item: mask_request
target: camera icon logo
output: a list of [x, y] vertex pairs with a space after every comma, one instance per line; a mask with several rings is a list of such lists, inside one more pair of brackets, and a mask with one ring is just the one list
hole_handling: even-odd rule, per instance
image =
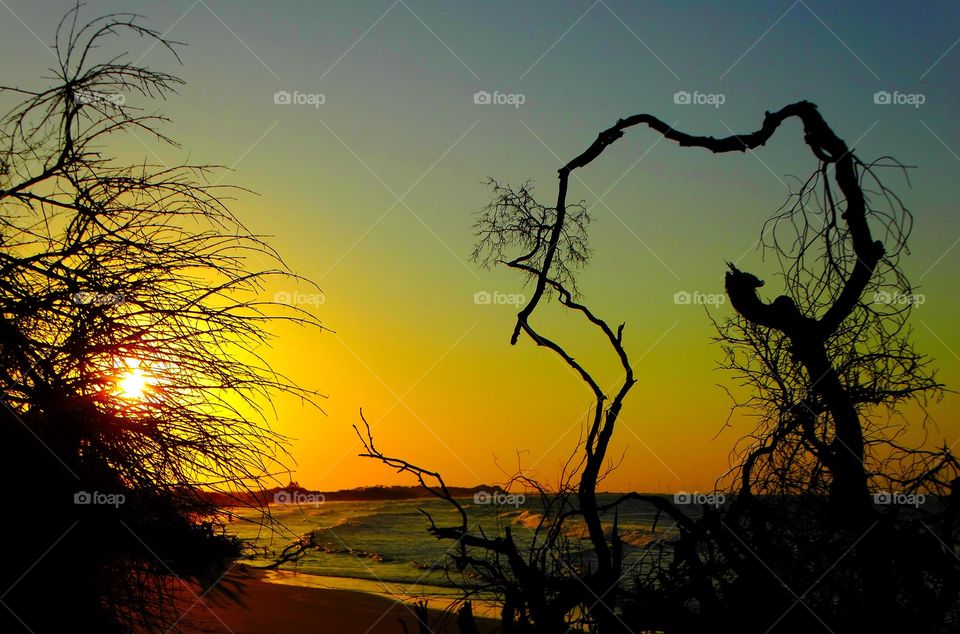
[[673, 98], [674, 103], [680, 105], [688, 105], [692, 103], [691, 93], [687, 91], [678, 91], [674, 93]]
[[79, 491], [74, 494], [73, 498], [74, 504], [81, 505], [87, 505], [92, 504], [92, 497], [90, 493], [86, 491]]
[[681, 505], [691, 504], [692, 500], [690, 493], [681, 491], [682, 492], [675, 493], [673, 497], [674, 504]]
[[492, 96], [490, 92], [482, 90], [474, 93], [473, 98], [474, 104], [481, 105], [487, 105], [492, 103]]
[[874, 504], [879, 505], [890, 505], [893, 501], [893, 495], [889, 492], [878, 492], [873, 494], [873, 498]]
[[290, 92], [281, 90], [274, 93], [273, 98], [274, 104], [281, 105], [288, 105], [292, 103], [292, 96]]
[[486, 491], [479, 491], [474, 494], [474, 503], [479, 505], [483, 505], [490, 504], [491, 500], [490, 494]]
[[673, 299], [675, 304], [686, 305], [691, 304], [692, 300], [692, 296], [690, 292], [684, 291], [679, 291], [675, 293]]
[[488, 305], [492, 303], [493, 297], [491, 293], [486, 291], [480, 291], [475, 293], [473, 297], [474, 303], [480, 305]]
[[290, 492], [286, 491], [277, 491], [274, 496], [274, 502], [278, 504], [291, 504], [293, 500], [293, 497]]
[[886, 105], [892, 103], [892, 96], [890, 92], [881, 90], [874, 93], [873, 100], [875, 104], [880, 105]]

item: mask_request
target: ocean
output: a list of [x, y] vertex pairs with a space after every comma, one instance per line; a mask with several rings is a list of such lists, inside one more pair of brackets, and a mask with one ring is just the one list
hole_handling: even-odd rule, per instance
[[[449, 552], [452, 542], [435, 538], [427, 532], [429, 521], [419, 509], [429, 512], [439, 526], [458, 524], [460, 516], [445, 502], [432, 499], [383, 501], [346, 501], [293, 504], [271, 504], [268, 510], [274, 527], [264, 522], [260, 509], [236, 509], [228, 530], [251, 545], [248, 557], [242, 561], [255, 567], [271, 564], [282, 551], [300, 536], [313, 532], [317, 549], [308, 550], [298, 562], [283, 564], [269, 579], [281, 583], [360, 590], [390, 596], [399, 600], [427, 597], [443, 601], [457, 595], [455, 587], [474, 581], [450, 565]], [[639, 565], [644, 554], [662, 546], [668, 549], [670, 540], [678, 534], [670, 517], [661, 515], [654, 533], [655, 509], [647, 502], [629, 501], [621, 505], [619, 513], [619, 533], [624, 544], [625, 566]], [[473, 499], [461, 500], [473, 525], [481, 527], [489, 537], [508, 525], [519, 545], [529, 546], [534, 537], [534, 530], [542, 518], [538, 497], [512, 499], [508, 505], [477, 504]], [[571, 522], [565, 533], [571, 542], [582, 547], [589, 559], [590, 544], [581, 525]], [[600, 495], [600, 504], [612, 501], [617, 495]], [[609, 532], [614, 517], [610, 514], [604, 525]], [[686, 507], [692, 516], [700, 515], [693, 507]]]

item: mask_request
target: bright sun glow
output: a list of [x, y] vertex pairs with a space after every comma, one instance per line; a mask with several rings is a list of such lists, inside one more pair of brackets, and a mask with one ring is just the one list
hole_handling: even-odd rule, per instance
[[128, 368], [120, 377], [117, 384], [120, 396], [130, 400], [139, 400], [144, 398], [147, 387], [153, 384], [152, 378], [139, 367], [139, 362], [131, 359], [127, 359], [126, 364]]

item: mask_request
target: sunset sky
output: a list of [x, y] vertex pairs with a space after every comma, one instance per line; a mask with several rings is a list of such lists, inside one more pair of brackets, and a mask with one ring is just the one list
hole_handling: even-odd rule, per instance
[[[324, 415], [292, 400], [279, 399], [276, 428], [291, 437], [298, 483], [320, 489], [413, 482], [357, 455], [360, 447], [351, 428], [362, 406], [382, 450], [441, 471], [451, 485], [501, 481], [519, 466], [549, 482], [575, 444], [591, 397], [567, 367], [526, 340], [509, 346], [517, 306], [475, 304], [475, 293], [530, 294], [516, 274], [471, 263], [474, 214], [489, 201], [486, 178], [517, 184], [531, 179], [542, 203], [556, 202], [556, 170], [619, 118], [646, 111], [687, 132], [721, 136], [758, 129], [765, 112], [804, 98], [818, 104], [825, 119], [864, 161], [890, 154], [910, 167], [910, 186], [892, 169], [885, 182], [899, 192], [916, 220], [905, 269], [925, 300], [912, 316], [918, 348], [935, 358], [943, 384], [960, 387], [957, 272], [960, 267], [960, 122], [956, 116], [960, 88], [960, 5], [951, 1], [898, 6], [843, 2], [496, 2], [468, 3], [410, 0], [311, 2], [88, 0], [83, 15], [89, 18], [112, 11], [137, 11], [148, 25], [183, 43], [181, 67], [169, 53], [142, 40], [128, 40], [131, 59], [181, 76], [187, 84], [170, 102], [142, 104], [172, 118], [165, 129], [183, 148], [166, 147], [145, 136], [128, 138], [115, 149], [125, 159], [171, 164], [187, 160], [225, 164], [235, 170], [222, 180], [257, 193], [238, 193], [232, 208], [254, 233], [268, 234], [293, 271], [318, 282], [322, 299], [306, 286], [268, 288], [268, 296], [291, 297], [315, 312], [334, 333], [281, 327], [267, 356], [278, 370], [328, 395]], [[571, 181], [571, 198], [591, 205], [593, 259], [581, 277], [585, 302], [611, 323], [626, 322], [625, 337], [639, 380], [626, 405], [612, 453], [627, 455], [604, 489], [660, 491], [707, 490], [727, 469], [729, 451], [751, 422], [738, 417], [721, 433], [731, 402], [719, 385], [732, 386], [731, 376], [715, 371], [720, 355], [704, 305], [675, 303], [677, 293], [719, 294], [728, 259], [767, 280], [766, 299], [778, 293], [775, 266], [755, 249], [763, 222], [816, 166], [793, 120], [757, 153], [714, 156], [703, 150], [679, 148], [645, 128], [635, 128]], [[1, 83], [37, 89], [54, 58], [45, 46], [71, 1], [2, 0], [0, 37], [21, 55], [0, 58]], [[616, 360], [581, 322], [554, 309], [535, 317], [541, 329], [566, 344], [606, 385], [618, 380]], [[950, 395], [931, 409], [930, 443], [960, 441], [960, 399]], [[474, 103], [477, 91], [496, 92], [504, 103]], [[680, 90], [706, 103], [674, 103]], [[720, 319], [732, 311], [724, 304], [709, 309]]]

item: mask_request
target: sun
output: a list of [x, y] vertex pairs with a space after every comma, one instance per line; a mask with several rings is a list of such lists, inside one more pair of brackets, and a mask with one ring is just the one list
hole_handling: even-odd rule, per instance
[[133, 401], [141, 400], [145, 397], [147, 389], [155, 383], [154, 379], [140, 368], [140, 364], [138, 360], [132, 359], [126, 359], [127, 370], [120, 375], [117, 382], [118, 394], [125, 399]]

